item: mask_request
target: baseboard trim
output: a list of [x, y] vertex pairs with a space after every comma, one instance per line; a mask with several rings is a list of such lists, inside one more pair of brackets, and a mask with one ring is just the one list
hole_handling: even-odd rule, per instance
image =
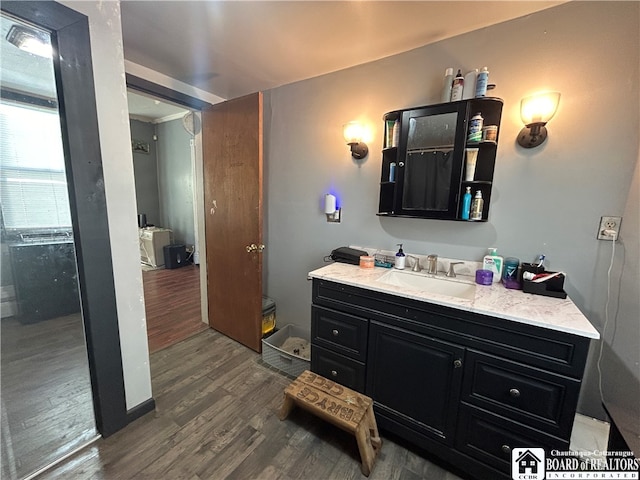
[[152, 397], [146, 401], [127, 411], [127, 423], [131, 423], [137, 419], [155, 410], [155, 401]]

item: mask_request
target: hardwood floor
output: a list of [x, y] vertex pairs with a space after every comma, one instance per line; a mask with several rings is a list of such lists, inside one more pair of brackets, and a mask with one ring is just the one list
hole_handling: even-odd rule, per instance
[[162, 269], [143, 271], [143, 280], [149, 349], [152, 353], [174, 344], [209, 328], [201, 319], [200, 271], [198, 266], [193, 264], [175, 269]]
[[[41, 479], [139, 479], [159, 480], [166, 479], [211, 480], [234, 479], [364, 479], [360, 471], [360, 460], [354, 437], [299, 409], [294, 410], [286, 421], [279, 421], [277, 415], [284, 389], [291, 379], [262, 363], [261, 356], [211, 329], [151, 355], [152, 383], [157, 410], [137, 420], [121, 431], [106, 439], [102, 439], [43, 475]], [[406, 479], [454, 480], [458, 478], [385, 436], [383, 431], [383, 447], [369, 479], [373, 480]]]
[[97, 436], [95, 425], [87, 356], [81, 315], [80, 313], [29, 324], [22, 324], [14, 317], [1, 319], [1, 357], [2, 419], [1, 428], [2, 438], [1, 477], [8, 480], [24, 477], [69, 453]]

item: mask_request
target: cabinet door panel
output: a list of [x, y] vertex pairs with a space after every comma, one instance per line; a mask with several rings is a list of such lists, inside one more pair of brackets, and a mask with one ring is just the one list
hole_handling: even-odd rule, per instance
[[375, 402], [384, 406], [386, 411], [396, 412], [396, 420], [418, 430], [427, 435], [450, 444], [455, 427], [456, 413], [462, 374], [462, 363], [465, 351], [462, 347], [396, 327], [391, 327], [372, 320], [370, 327], [367, 366], [367, 384], [366, 393], [373, 398]]
[[467, 367], [470, 373], [465, 378], [463, 389], [463, 399], [516, 420], [534, 424], [538, 427], [563, 438], [569, 438], [573, 423], [575, 406], [580, 388], [580, 381], [547, 372], [498, 357], [471, 351], [467, 353]]
[[365, 387], [365, 368], [364, 364], [325, 349], [316, 345], [312, 345], [311, 370], [315, 373], [361, 393], [364, 393]]
[[402, 115], [397, 187], [400, 194], [398, 198], [399, 202], [395, 211], [402, 215], [421, 216], [425, 217], [455, 219], [457, 214], [457, 200], [462, 171], [462, 162], [465, 134], [465, 125], [467, 104], [463, 101], [435, 106], [404, 111]]

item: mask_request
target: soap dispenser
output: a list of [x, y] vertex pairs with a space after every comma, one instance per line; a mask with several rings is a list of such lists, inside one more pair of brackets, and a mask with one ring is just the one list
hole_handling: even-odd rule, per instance
[[497, 248], [488, 248], [488, 254], [484, 256], [483, 261], [483, 270], [489, 270], [493, 272], [493, 282], [495, 283], [500, 281], [502, 276], [504, 264], [504, 260], [502, 256], [497, 255]]
[[395, 268], [401, 270], [405, 268], [406, 257], [403, 251], [402, 246], [404, 244], [397, 244], [399, 247], [399, 249], [395, 256]]

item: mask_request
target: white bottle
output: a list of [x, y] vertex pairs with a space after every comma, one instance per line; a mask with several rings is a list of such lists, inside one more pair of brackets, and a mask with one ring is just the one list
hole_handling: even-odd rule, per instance
[[442, 93], [441, 102], [443, 103], [451, 101], [452, 86], [454, 77], [453, 72], [453, 68], [450, 67], [446, 69], [445, 73], [443, 89]]
[[464, 87], [464, 78], [461, 73], [461, 70], [459, 69], [454, 79], [453, 84], [451, 96], [451, 101], [457, 101], [462, 100], [463, 93]]
[[487, 89], [488, 83], [489, 71], [485, 65], [477, 76], [476, 85], [475, 97], [482, 97], [486, 96]]
[[497, 255], [497, 248], [488, 248], [488, 254], [484, 256], [483, 261], [483, 270], [489, 270], [493, 272], [493, 284], [501, 281], [502, 276], [504, 264], [504, 260], [502, 256]]
[[395, 257], [395, 268], [401, 270], [405, 268], [406, 257], [404, 253], [402, 248], [402, 244], [398, 244], [399, 248], [400, 247]]
[[476, 91], [476, 83], [478, 72], [477, 68], [474, 70], [469, 72], [465, 75], [464, 80], [463, 99], [470, 99], [475, 97]]

